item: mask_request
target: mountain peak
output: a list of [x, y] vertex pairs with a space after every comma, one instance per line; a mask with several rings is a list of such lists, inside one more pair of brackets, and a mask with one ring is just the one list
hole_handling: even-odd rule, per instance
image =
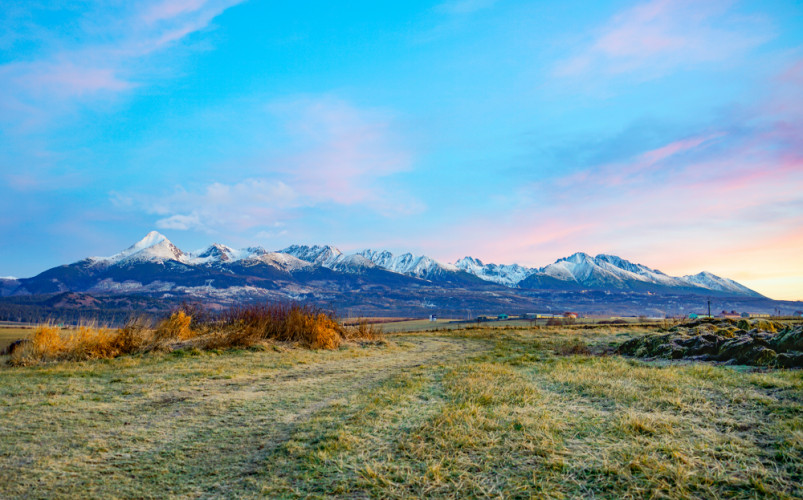
[[577, 252], [569, 256], [558, 259], [557, 262], [569, 262], [579, 264], [579, 263], [593, 261], [593, 258], [589, 254], [582, 252]]
[[222, 261], [227, 261], [231, 260], [234, 253], [234, 250], [227, 246], [218, 243], [214, 243], [199, 253], [198, 254], [198, 258], [215, 258]]
[[291, 255], [301, 260], [328, 267], [334, 263], [343, 254], [339, 249], [331, 245], [292, 245], [279, 252]]
[[158, 244], [164, 241], [169, 241], [164, 235], [155, 230], [149, 232], [146, 236], [130, 247], [126, 250], [133, 250], [138, 251]]
[[110, 257], [93, 258], [96, 262], [103, 263], [117, 263], [122, 261], [137, 260], [162, 262], [168, 260], [183, 261], [186, 255], [163, 235], [156, 231], [151, 231], [143, 238], [133, 245], [118, 253]]
[[459, 268], [463, 269], [467, 267], [476, 266], [480, 267], [484, 266], [482, 260], [469, 256], [465, 256], [454, 263]]

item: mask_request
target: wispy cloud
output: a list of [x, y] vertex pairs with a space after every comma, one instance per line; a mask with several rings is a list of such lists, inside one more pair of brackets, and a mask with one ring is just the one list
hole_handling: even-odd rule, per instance
[[678, 69], [685, 69], [705, 63], [722, 62], [765, 42], [773, 36], [763, 19], [739, 17], [730, 13], [731, 2], [723, 0], [700, 2], [689, 0], [651, 0], [618, 13], [571, 54], [556, 65], [553, 74], [559, 78], [608, 78], [625, 75], [638, 80], [648, 80]]
[[271, 153], [261, 160], [263, 175], [236, 182], [215, 182], [194, 191], [181, 185], [168, 193], [113, 193], [112, 200], [118, 207], [143, 211], [161, 217], [155, 222], [160, 229], [199, 230], [208, 232], [262, 230], [262, 234], [277, 234], [276, 225], [297, 217], [299, 211], [312, 207], [338, 206], [342, 207], [359, 206], [388, 217], [417, 213], [424, 207], [414, 196], [395, 186], [391, 189], [386, 181], [411, 167], [410, 154], [394, 130], [391, 117], [383, 111], [357, 108], [344, 101], [329, 97], [305, 97], [277, 101], [268, 106], [266, 111], [281, 118], [288, 140], [281, 151]]
[[[799, 60], [767, 84], [765, 98], [748, 110], [742, 108], [710, 125], [710, 129], [685, 138], [668, 141], [660, 146], [614, 162], [599, 164], [569, 175], [525, 187], [518, 194], [523, 201], [515, 213], [473, 221], [444, 245], [455, 246], [478, 243], [475, 234], [479, 231], [488, 236], [479, 242], [478, 255], [486, 260], [540, 265], [577, 250], [631, 256], [671, 273], [681, 274], [708, 270], [736, 278], [747, 269], [760, 270], [765, 276], [774, 272], [803, 279], [803, 262], [790, 256], [789, 237], [797, 241], [803, 215], [803, 110], [794, 104], [803, 101], [803, 85], [797, 85]], [[791, 104], [784, 106], [778, 102], [779, 96]]]
[[252, 178], [234, 183], [225, 183], [215, 182], [199, 190], [189, 190], [183, 186], [176, 186], [169, 192], [160, 192], [156, 194], [134, 193], [130, 194], [112, 193], [111, 201], [119, 208], [141, 211], [157, 216], [155, 223], [159, 229], [196, 230], [211, 233], [223, 230], [239, 232], [258, 227], [269, 226], [276, 223], [279, 219], [287, 216], [288, 211], [299, 206], [298, 194], [282, 181], [275, 179], [256, 179]]
[[359, 203], [371, 205], [382, 212], [409, 211], [412, 205], [382, 188], [380, 180], [409, 169], [411, 165], [410, 155], [391, 125], [392, 117], [380, 110], [359, 109], [342, 100], [324, 97], [291, 99], [272, 104], [269, 109], [283, 118], [292, 138], [293, 152], [284, 159], [285, 166], [279, 167], [301, 194], [316, 202], [332, 202], [346, 205]]
[[[162, 0], [156, 2], [112, 4], [98, 3], [88, 4], [85, 11], [73, 13], [73, 22], [65, 23], [59, 28], [37, 28], [31, 16], [17, 16], [5, 19], [5, 31], [18, 33], [9, 44], [29, 37], [41, 47], [24, 58], [13, 59], [0, 66], [0, 109], [4, 121], [13, 123], [41, 123], [69, 109], [73, 104], [100, 97], [105, 99], [140, 86], [148, 76], [141, 62], [146, 56], [207, 27], [211, 21], [226, 9], [243, 0]], [[146, 74], [135, 71], [135, 66]]]

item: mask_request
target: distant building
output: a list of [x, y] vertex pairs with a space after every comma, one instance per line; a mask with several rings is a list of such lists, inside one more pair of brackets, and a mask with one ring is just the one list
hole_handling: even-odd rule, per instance
[[724, 318], [730, 318], [734, 319], [742, 317], [740, 314], [733, 310], [729, 312], [724, 310], [721, 313], [717, 315], [717, 317]]
[[478, 323], [479, 322], [489, 321], [489, 320], [488, 316], [478, 316], [477, 319]]
[[509, 319], [509, 317], [508, 315], [503, 313], [498, 315], [497, 319], [501, 320], [505, 320]]
[[691, 313], [688, 315], [688, 319], [698, 319], [699, 317], [700, 316], [696, 313]]
[[578, 318], [579, 314], [575, 312], [564, 312], [563, 315], [563, 317], [571, 319], [575, 319]]
[[429, 321], [432, 322], [436, 322], [437, 320], [437, 316], [433, 314], [429, 316]]
[[803, 311], [795, 311], [793, 314], [793, 316], [798, 317], [803, 317]]

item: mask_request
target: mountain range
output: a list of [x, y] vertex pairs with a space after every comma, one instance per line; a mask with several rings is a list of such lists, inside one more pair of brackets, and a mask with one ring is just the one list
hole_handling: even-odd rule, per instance
[[369, 306], [380, 311], [390, 312], [394, 309], [429, 308], [467, 309], [486, 306], [530, 309], [549, 304], [550, 297], [561, 293], [565, 297], [596, 292], [634, 297], [669, 296], [703, 296], [739, 299], [767, 299], [760, 294], [732, 280], [704, 272], [694, 275], [675, 277], [613, 255], [576, 253], [540, 268], [509, 264], [487, 264], [474, 257], [465, 257], [453, 263], [444, 263], [427, 256], [368, 249], [347, 254], [330, 245], [293, 245], [278, 251], [269, 251], [261, 247], [236, 249], [218, 243], [194, 252], [184, 252], [158, 232], [153, 231], [132, 246], [109, 257], [91, 257], [47, 270], [35, 277], [19, 279], [0, 279], [0, 295], [13, 297], [71, 292], [90, 294], [94, 296], [136, 294], [173, 300], [201, 300], [225, 305], [252, 300], [298, 300], [349, 307]]

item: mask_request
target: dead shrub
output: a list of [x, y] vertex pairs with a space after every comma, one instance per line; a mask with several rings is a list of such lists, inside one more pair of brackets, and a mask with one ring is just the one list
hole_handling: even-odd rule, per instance
[[60, 328], [52, 325], [41, 325], [36, 328], [30, 341], [24, 344], [13, 352], [9, 363], [13, 365], [28, 365], [43, 361], [96, 359], [116, 357], [124, 352], [119, 341], [120, 331], [104, 327], [98, 327], [90, 325], [83, 325], [73, 330], [64, 331]]
[[347, 340], [355, 340], [376, 341], [384, 339], [384, 333], [381, 325], [373, 323], [369, 323], [366, 319], [362, 319], [355, 325], [345, 329]]
[[60, 328], [53, 325], [40, 325], [35, 330], [32, 339], [32, 346], [34, 355], [45, 358], [56, 357], [66, 348], [65, 343], [60, 333]]
[[117, 332], [110, 329], [102, 327], [80, 326], [76, 330], [71, 331], [64, 344], [64, 347], [60, 357], [64, 359], [80, 360], [89, 359], [110, 358], [121, 354], [116, 344]]
[[169, 317], [161, 321], [157, 326], [155, 333], [155, 341], [160, 342], [175, 340], [188, 340], [196, 336], [190, 327], [192, 320], [192, 316], [188, 315], [182, 310], [178, 310]]
[[123, 327], [119, 329], [116, 337], [115, 344], [119, 351], [126, 354], [133, 353], [141, 350], [144, 346], [152, 338], [152, 327], [151, 322], [147, 317], [139, 316], [130, 319]]
[[[113, 357], [139, 352], [190, 347], [202, 349], [213, 349], [254, 346], [268, 340], [291, 342], [313, 349], [336, 349], [346, 340], [356, 339], [369, 340], [381, 340], [381, 328], [363, 322], [353, 329], [342, 326], [333, 315], [311, 306], [292, 304], [264, 304], [235, 308], [214, 315], [195, 306], [192, 310], [183, 306], [154, 327], [146, 317], [135, 318], [119, 329], [91, 326], [82, 326], [71, 332], [65, 332], [52, 325], [40, 325], [34, 332], [32, 339], [16, 348], [9, 362], [16, 365], [24, 365], [53, 360], [77, 360]], [[188, 310], [193, 311], [198, 317], [188, 314]]]
[[211, 331], [221, 332], [215, 336], [214, 341], [218, 346], [250, 346], [264, 340], [272, 340], [292, 342], [314, 349], [334, 349], [340, 346], [346, 335], [345, 328], [340, 325], [333, 316], [311, 306], [292, 304], [260, 304], [230, 309], [221, 315], [220, 319], [207, 327]]

